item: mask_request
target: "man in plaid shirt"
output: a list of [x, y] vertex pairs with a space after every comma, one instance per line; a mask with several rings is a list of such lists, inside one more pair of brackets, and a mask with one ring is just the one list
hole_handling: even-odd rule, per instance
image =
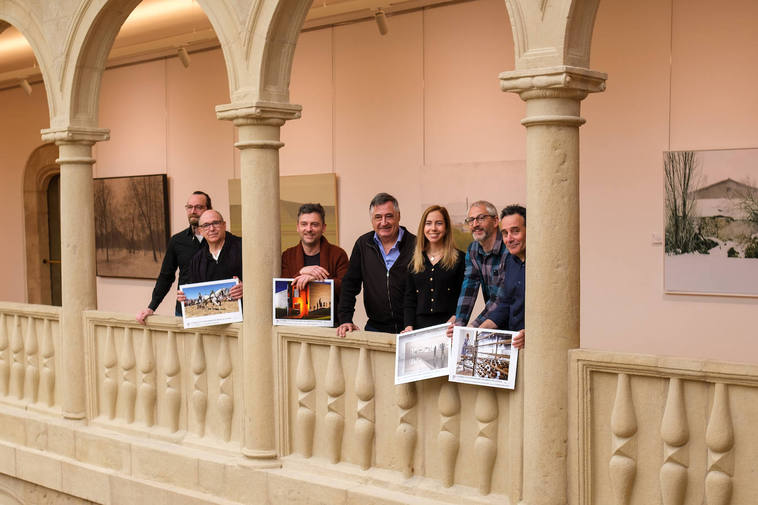
[[[484, 308], [471, 324], [471, 327], [498, 328], [495, 322], [502, 318], [496, 302], [498, 294], [505, 282], [506, 260], [509, 254], [501, 235], [497, 210], [491, 202], [481, 200], [473, 203], [470, 207], [468, 215], [465, 221], [470, 227], [474, 241], [470, 245], [467, 252], [464, 279], [455, 316], [449, 320], [457, 326], [466, 326], [471, 317], [480, 285], [486, 303]], [[521, 347], [523, 343], [523, 331], [513, 343], [514, 347]], [[448, 336], [452, 336], [453, 324], [448, 329]]]

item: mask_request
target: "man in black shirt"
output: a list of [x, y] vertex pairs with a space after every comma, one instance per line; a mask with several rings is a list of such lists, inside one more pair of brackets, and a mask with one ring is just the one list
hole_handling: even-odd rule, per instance
[[[226, 231], [226, 224], [221, 214], [214, 210], [208, 210], [201, 215], [198, 225], [205, 239], [205, 243], [191, 260], [190, 269], [190, 283], [195, 283], [230, 279], [237, 278], [240, 282], [231, 288], [229, 294], [233, 300], [240, 299], [243, 291], [242, 278], [242, 243], [241, 238]], [[187, 299], [182, 291], [178, 291], [177, 300], [181, 302]]]
[[[205, 193], [201, 191], [196, 191], [188, 198], [185, 208], [190, 227], [172, 236], [168, 244], [159, 275], [156, 281], [151, 300], [147, 308], [141, 311], [136, 316], [136, 320], [143, 325], [147, 316], [151, 316], [163, 300], [173, 284], [177, 267], [179, 268], [179, 284], [185, 284], [190, 282], [190, 276], [189, 269], [191, 260], [200, 248], [203, 237], [197, 227], [200, 216], [207, 210], [211, 209], [211, 198]], [[181, 305], [177, 302], [174, 315], [181, 317]]]

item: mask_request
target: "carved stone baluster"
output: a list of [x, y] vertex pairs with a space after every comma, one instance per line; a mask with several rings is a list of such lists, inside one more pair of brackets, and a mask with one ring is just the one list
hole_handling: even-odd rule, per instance
[[166, 412], [168, 419], [168, 426], [171, 432], [177, 432], [179, 429], [179, 419], [181, 404], [180, 377], [180, 365], [177, 347], [176, 335], [174, 331], [169, 331], [167, 338], [166, 363], [165, 365], [166, 403]]
[[316, 382], [309, 342], [301, 342], [296, 373], [296, 386], [298, 390], [298, 408], [296, 416], [295, 439], [295, 451], [308, 459], [313, 454], [313, 443], [315, 423], [316, 395], [315, 390]]
[[155, 422], [156, 392], [155, 359], [153, 348], [152, 332], [149, 328], [144, 328], [141, 348], [140, 353], [140, 381], [137, 393], [137, 400], [144, 421], [147, 426], [153, 426]]
[[117, 366], [118, 364], [112, 326], [108, 326], [106, 330], [106, 335], [103, 364], [104, 369], [103, 390], [103, 403], [106, 415], [108, 419], [114, 419], [116, 415], [116, 411], [118, 394], [118, 375]]
[[455, 470], [460, 441], [459, 437], [460, 427], [460, 400], [457, 383], [446, 382], [441, 385], [438, 403], [440, 414], [440, 431], [438, 435], [442, 468], [442, 482], [445, 487], [450, 487], [454, 484]]
[[221, 428], [221, 439], [228, 442], [231, 438], [232, 415], [234, 406], [233, 395], [232, 365], [227, 337], [221, 334], [221, 339], [217, 364], [219, 379], [219, 392], [217, 400], [217, 405], [220, 414]]
[[131, 328], [124, 328], [124, 338], [122, 350], [120, 354], [119, 365], [121, 372], [121, 380], [119, 384], [118, 399], [120, 407], [119, 411], [123, 412], [125, 421], [128, 423], [134, 422], [135, 415], [136, 385], [136, 360], [134, 350], [133, 340]]
[[637, 424], [631, 390], [630, 379], [627, 374], [619, 374], [617, 381], [617, 390], [610, 421], [612, 437], [612, 455], [609, 462], [609, 472], [616, 505], [629, 505], [631, 497], [631, 492], [636, 473], [637, 441], [636, 442]]
[[27, 399], [33, 403], [37, 403], [37, 398], [39, 382], [39, 364], [38, 349], [39, 349], [36, 325], [36, 320], [30, 316], [27, 319], [27, 328], [25, 336], [26, 366], [24, 389]]
[[4, 396], [8, 395], [9, 389], [10, 365], [10, 359], [9, 342], [6, 324], [6, 317], [5, 313], [0, 313], [0, 395]]
[[373, 375], [369, 351], [363, 346], [359, 353], [358, 365], [355, 382], [355, 391], [358, 398], [357, 405], [357, 417], [355, 425], [355, 432], [357, 440], [357, 459], [362, 469], [366, 470], [371, 466], [372, 456], [372, 450], [375, 426], [375, 409]]
[[416, 418], [417, 391], [415, 383], [408, 383], [395, 386], [396, 401], [399, 411], [399, 423], [396, 429], [396, 436], [397, 444], [400, 454], [400, 458], [403, 474], [407, 479], [412, 477], [414, 472], [414, 453], [417, 439]]
[[715, 386], [714, 398], [706, 433], [706, 445], [708, 449], [708, 463], [705, 484], [706, 505], [727, 505], [731, 502], [732, 492], [732, 478], [734, 474], [734, 456], [733, 452], [734, 442], [733, 424], [730, 410], [728, 389], [726, 385], [718, 382]]
[[54, 406], [55, 396], [55, 364], [54, 360], [55, 354], [55, 349], [51, 323], [50, 319], [44, 319], [43, 330], [40, 353], [41, 359], [39, 394], [39, 401], [44, 404], [50, 407]]
[[663, 505], [682, 505], [686, 494], [689, 457], [688, 445], [689, 435], [684, 399], [682, 381], [678, 378], [671, 378], [669, 382], [669, 389], [661, 427], [661, 435], [664, 442], [663, 457], [664, 462], [660, 471], [662, 501]]
[[10, 374], [10, 395], [22, 400], [23, 394], [25, 369], [24, 362], [24, 345], [21, 327], [21, 322], [18, 315], [14, 315], [13, 324], [13, 329], [11, 335], [10, 347], [12, 354], [12, 358]]
[[344, 431], [345, 409], [345, 381], [341, 358], [341, 351], [339, 347], [331, 344], [327, 367], [325, 388], [327, 393], [327, 411], [325, 422], [327, 436], [328, 458], [331, 463], [338, 463], [341, 459], [342, 442]]
[[193, 431], [198, 437], [204, 437], [207, 409], [207, 402], [208, 398], [207, 387], [206, 360], [202, 336], [198, 331], [194, 335], [191, 365], [193, 377], [193, 389], [191, 397], [191, 405], [195, 421]]
[[486, 495], [490, 493], [492, 476], [495, 459], [497, 455], [497, 439], [498, 429], [497, 425], [498, 411], [497, 398], [494, 389], [486, 387], [482, 387], [478, 390], [475, 402], [475, 416], [478, 422], [478, 432], [474, 447], [476, 458], [476, 466], [479, 479], [479, 490], [481, 494]]

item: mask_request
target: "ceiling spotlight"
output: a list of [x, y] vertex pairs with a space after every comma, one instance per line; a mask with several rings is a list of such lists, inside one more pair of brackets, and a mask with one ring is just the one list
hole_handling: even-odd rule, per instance
[[188, 68], [190, 64], [190, 59], [189, 55], [187, 51], [184, 47], [180, 47], [177, 51], [178, 57], [185, 68]]
[[380, 35], [386, 35], [388, 32], [388, 27], [387, 18], [383, 10], [380, 8], [375, 11], [375, 18]]
[[32, 93], [32, 89], [31, 85], [27, 79], [22, 79], [19, 84], [19, 85], [23, 90], [26, 94], [30, 96]]

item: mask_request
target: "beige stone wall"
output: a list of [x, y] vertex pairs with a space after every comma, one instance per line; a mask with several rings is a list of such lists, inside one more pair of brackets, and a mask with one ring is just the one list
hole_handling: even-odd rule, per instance
[[0, 504], [7, 505], [94, 505], [94, 502], [63, 493], [19, 479], [0, 474]]

